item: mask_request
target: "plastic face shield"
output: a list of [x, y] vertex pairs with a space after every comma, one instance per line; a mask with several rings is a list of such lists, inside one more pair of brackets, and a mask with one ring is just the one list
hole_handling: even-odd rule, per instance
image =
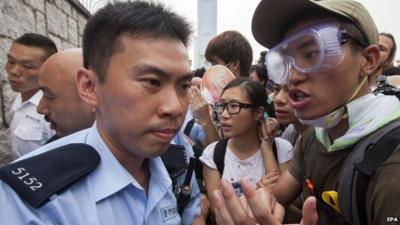
[[323, 24], [311, 25], [301, 30], [283, 41], [269, 51], [266, 55], [266, 65], [271, 80], [278, 84], [286, 84], [288, 80], [288, 76], [291, 69], [293, 68], [302, 73], [307, 73], [322, 72], [330, 70], [341, 64], [344, 56], [342, 50], [343, 37], [346, 32], [344, 30], [340, 30], [335, 23], [325, 23]]

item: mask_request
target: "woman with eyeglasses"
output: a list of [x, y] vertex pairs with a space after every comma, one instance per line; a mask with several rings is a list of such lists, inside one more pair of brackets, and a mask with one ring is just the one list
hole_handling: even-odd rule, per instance
[[[218, 171], [218, 166], [214, 160], [217, 142], [208, 145], [200, 158], [203, 164], [203, 172], [204, 180], [209, 199], [213, 200], [210, 195], [215, 190], [220, 189], [220, 182], [221, 178], [229, 181], [233, 186], [237, 194], [241, 195], [242, 192], [239, 184], [239, 180], [244, 177], [251, 181], [254, 185], [266, 187], [274, 184], [277, 180], [280, 173], [287, 169], [289, 162], [293, 156], [292, 145], [287, 141], [280, 138], [274, 138], [269, 134], [274, 128], [270, 127], [268, 121], [266, 122], [263, 117], [266, 106], [266, 93], [264, 87], [257, 82], [246, 78], [237, 78], [229, 83], [222, 91], [220, 102], [214, 104], [214, 109], [218, 114], [224, 136], [227, 140], [226, 145], [226, 150], [223, 161], [224, 165], [222, 174]], [[274, 156], [273, 149], [273, 142], [275, 142], [277, 157]]]

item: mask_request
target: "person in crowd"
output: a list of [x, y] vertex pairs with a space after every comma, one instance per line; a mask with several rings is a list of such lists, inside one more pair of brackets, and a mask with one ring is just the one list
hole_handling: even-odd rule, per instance
[[379, 38], [380, 58], [381, 56], [380, 63], [380, 67], [382, 67], [382, 71], [390, 67], [391, 67], [395, 66], [393, 64], [394, 58], [396, 54], [397, 49], [397, 45], [394, 36], [390, 33], [385, 32], [381, 32], [380, 34], [379, 32]]
[[[266, 187], [270, 187], [275, 184], [280, 174], [287, 170], [290, 161], [293, 155], [292, 146], [289, 142], [280, 138], [274, 138], [272, 134], [273, 127], [264, 120], [264, 112], [266, 109], [266, 92], [262, 85], [249, 79], [237, 78], [229, 83], [224, 89], [221, 95], [221, 101], [215, 104], [215, 109], [219, 116], [226, 143], [223, 147], [226, 153], [222, 158], [224, 162], [223, 167], [217, 163], [215, 154], [219, 153], [222, 149], [217, 149], [222, 141], [213, 143], [207, 146], [200, 158], [203, 164], [203, 173], [205, 185], [210, 198], [214, 190], [219, 190], [221, 178], [229, 180], [235, 188], [239, 195], [241, 194], [239, 182], [240, 178], [246, 177], [252, 182], [254, 186]], [[273, 142], [275, 142], [276, 148], [276, 153], [274, 153], [273, 146]], [[219, 170], [223, 168], [222, 172]]]
[[[273, 216], [281, 205], [288, 206], [301, 192], [306, 196], [314, 195], [319, 203], [317, 216], [314, 199], [309, 199], [305, 202], [303, 212], [303, 224], [334, 224], [348, 213], [343, 207], [352, 207], [348, 201], [339, 202], [339, 207], [335, 199], [344, 197], [337, 187], [348, 181], [339, 179], [346, 174], [342, 171], [345, 161], [349, 158], [359, 142], [388, 126], [395, 126], [400, 119], [400, 103], [395, 96], [379, 95], [375, 96], [370, 91], [367, 80], [380, 64], [377, 28], [371, 16], [360, 2], [349, 0], [313, 1], [309, 0], [286, 0], [280, 1], [262, 0], [253, 15], [252, 29], [255, 39], [270, 50], [266, 57], [266, 63], [270, 75], [281, 76], [282, 80], [287, 80], [291, 104], [301, 122], [315, 127], [305, 131], [295, 147], [295, 154], [288, 171], [282, 174], [277, 184], [273, 186], [270, 195], [266, 189], [255, 190], [247, 184], [243, 183], [249, 207], [260, 224], [281, 224], [280, 220]], [[400, 195], [399, 180], [400, 151], [393, 151], [378, 167], [371, 176], [363, 199], [365, 204], [355, 205], [355, 210], [361, 214], [352, 214], [352, 221], [366, 221], [359, 224], [387, 224], [389, 214], [396, 218], [400, 213], [396, 196]], [[239, 224], [248, 224], [249, 217], [244, 208], [233, 194], [233, 189], [225, 181], [222, 192], [214, 192], [214, 205], [222, 225], [233, 221]], [[322, 193], [331, 194], [337, 193], [338, 197], [332, 197], [329, 207], [322, 207]], [[336, 54], [326, 55], [321, 53], [334, 51]], [[319, 45], [316, 43], [327, 43], [331, 45]], [[281, 204], [275, 204], [273, 199], [277, 200]], [[341, 209], [339, 215], [335, 208]], [[331, 214], [333, 209], [337, 214]]]
[[[281, 126], [285, 127], [283, 131], [279, 137], [290, 142], [294, 147], [297, 141], [301, 136], [301, 135], [308, 127], [308, 125], [301, 123], [297, 117], [296, 117], [294, 108], [290, 104], [289, 87], [285, 84], [274, 83], [272, 96], [274, 109], [274, 115], [277, 120]], [[301, 201], [301, 197], [300, 197], [290, 205], [285, 214], [285, 222], [288, 223], [298, 222], [301, 217]]]
[[393, 66], [393, 62], [396, 52], [397, 46], [394, 38], [392, 34], [383, 32], [379, 34], [379, 40], [378, 38], [379, 48], [380, 54], [379, 65], [376, 70], [369, 78], [369, 87], [370, 85], [372, 91], [376, 89], [377, 83], [377, 77], [381, 75], [387, 75], [382, 72], [387, 68]]
[[[270, 95], [273, 91], [273, 82], [270, 78], [269, 80], [268, 71], [265, 69], [266, 76], [267, 78], [264, 85], [265, 86], [267, 90], [267, 94]], [[268, 51], [261, 51], [260, 54], [259, 58], [256, 60], [256, 64], [257, 68], [261, 66], [264, 67], [265, 67], [265, 56], [267, 52]], [[251, 71], [253, 69], [250, 69], [250, 73]], [[251, 77], [251, 72], [250, 75]], [[262, 74], [261, 72], [260, 74]]]
[[270, 96], [273, 92], [272, 93], [273, 88], [267, 87], [272, 83], [269, 81], [267, 69], [264, 64], [255, 64], [250, 67], [250, 73], [249, 78], [262, 84], [264, 87], [266, 91], [267, 95], [267, 107], [266, 114], [268, 111], [268, 116], [270, 116], [275, 117], [273, 105], [273, 100], [272, 96]]
[[265, 66], [266, 65], [259, 64], [255, 64], [250, 67], [250, 73], [249, 78], [252, 80], [256, 81], [260, 83], [265, 87], [268, 79], [268, 75], [267, 70]]
[[189, 102], [187, 93], [192, 75], [187, 49], [191, 30], [189, 24], [180, 16], [157, 3], [144, 1], [110, 3], [95, 13], [87, 22], [83, 36], [83, 68], [79, 69], [76, 79], [78, 92], [81, 98], [95, 110], [95, 121], [92, 127], [67, 136], [42, 147], [0, 170], [0, 216], [3, 224], [108, 224], [191, 224], [196, 222], [200, 213], [200, 197], [199, 192], [191, 194], [182, 214], [177, 209], [179, 202], [173, 192], [173, 184], [164, 165], [159, 156], [164, 153], [183, 123]]
[[294, 108], [290, 104], [289, 88], [286, 84], [282, 84], [274, 83], [273, 88], [274, 86], [274, 91], [272, 95], [273, 100], [275, 117], [278, 121], [280, 125], [285, 125], [286, 127], [280, 137], [290, 142], [294, 147], [296, 142], [296, 141], [307, 128], [308, 126], [300, 122], [298, 118], [296, 117]]
[[57, 48], [53, 41], [47, 37], [40, 34], [32, 33], [26, 33], [14, 40], [7, 55], [7, 60], [5, 68], [8, 75], [8, 80], [13, 91], [18, 92], [18, 94], [12, 105], [11, 110], [12, 119], [10, 125], [10, 132], [11, 144], [13, 152], [17, 157], [24, 155], [43, 145], [49, 139], [53, 136], [54, 132], [50, 127], [50, 124], [44, 120], [44, 117], [36, 112], [42, 93], [39, 89], [38, 80], [38, 76], [39, 70], [46, 59], [57, 52]]
[[240, 33], [236, 31], [225, 31], [213, 38], [208, 44], [206, 48], [205, 55], [207, 61], [213, 65], [224, 65], [237, 77], [248, 77], [250, 68], [253, 58], [252, 54], [252, 49], [249, 43], [244, 36]]
[[43, 92], [43, 96], [41, 99], [37, 108], [37, 112], [44, 115], [46, 120], [51, 124], [51, 128], [55, 130], [56, 134], [52, 139], [57, 139], [87, 128], [92, 127], [95, 117], [94, 109], [80, 98], [76, 85], [75, 79], [79, 69], [83, 66], [83, 62], [82, 49], [69, 49], [58, 53], [57, 53], [48, 58], [43, 64], [39, 72], [39, 89]]
[[[51, 138], [48, 142], [54, 141], [60, 138], [84, 129], [90, 128], [93, 124], [95, 118], [94, 109], [80, 98], [75, 82], [75, 79], [79, 69], [83, 66], [83, 60], [82, 49], [69, 49], [55, 54], [48, 58], [43, 64], [39, 72], [39, 87], [43, 92], [43, 96], [38, 107], [38, 112], [45, 115], [45, 119], [51, 123], [52, 128], [56, 131], [56, 135]], [[171, 143], [181, 145], [185, 147], [185, 153], [188, 157], [193, 155], [190, 145], [187, 145], [184, 138], [178, 133]], [[197, 191], [197, 186], [192, 188]]]
[[[252, 49], [249, 43], [243, 35], [236, 31], [225, 31], [212, 39], [208, 44], [205, 52], [205, 56], [208, 62], [212, 65], [224, 65], [237, 77], [248, 77], [252, 59]], [[190, 90], [190, 97], [191, 111], [196, 119], [196, 126], [200, 125], [203, 131], [201, 136], [203, 137], [203, 147], [218, 139], [218, 133], [213, 122], [212, 114], [210, 116], [211, 106], [205, 100], [201, 93], [200, 89], [197, 87], [192, 87]]]

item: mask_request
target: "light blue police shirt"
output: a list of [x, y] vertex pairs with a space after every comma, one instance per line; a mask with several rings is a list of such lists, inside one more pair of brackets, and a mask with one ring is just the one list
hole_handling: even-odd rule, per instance
[[[80, 225], [101, 225], [163, 224], [182, 224], [181, 220], [176, 207], [176, 200], [171, 187], [172, 183], [160, 157], [149, 160], [149, 167], [151, 175], [147, 194], [134, 178], [122, 167], [100, 137], [95, 123], [91, 128], [73, 134], [44, 146], [18, 159], [27, 158], [70, 143], [85, 143], [94, 147], [98, 152], [101, 158], [99, 166], [91, 173], [60, 194], [51, 196], [50, 201], [39, 208], [34, 208], [19, 198], [17, 194], [4, 182], [0, 181], [0, 224], [14, 225], [18, 224], [43, 225], [47, 224]], [[197, 216], [200, 211], [200, 200], [189, 203], [188, 207], [194, 207], [184, 212], [196, 212]], [[191, 224], [192, 218], [183, 220], [183, 224]]]
[[[191, 130], [190, 129], [189, 137], [191, 140], [197, 144], [202, 144], [206, 137], [206, 135], [202, 126], [197, 122], [195, 122]], [[181, 129], [182, 133], [190, 120], [194, 118], [193, 113], [191, 110], [191, 108], [189, 108], [185, 118], [185, 120]]]

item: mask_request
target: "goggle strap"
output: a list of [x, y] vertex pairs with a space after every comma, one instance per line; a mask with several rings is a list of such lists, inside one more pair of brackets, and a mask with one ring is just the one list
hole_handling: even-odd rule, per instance
[[358, 93], [364, 84], [367, 80], [367, 78], [369, 77], [365, 76], [354, 92], [350, 98], [344, 105], [345, 105], [351, 101], [353, 100], [353, 99]]

